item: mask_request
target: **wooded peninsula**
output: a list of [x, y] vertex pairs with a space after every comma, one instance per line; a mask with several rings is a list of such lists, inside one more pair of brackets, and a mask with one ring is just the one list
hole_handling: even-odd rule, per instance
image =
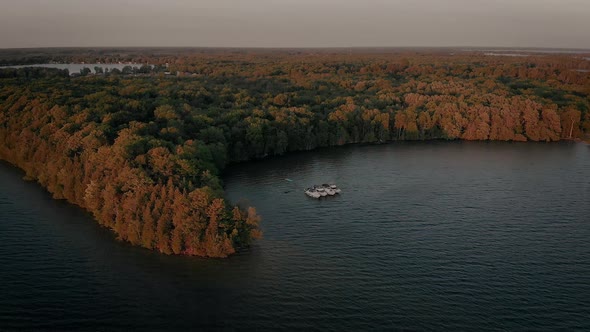
[[143, 65], [108, 71], [90, 68], [77, 73], [51, 68], [0, 68], [0, 158], [26, 171], [26, 177], [39, 183], [57, 199], [64, 199], [91, 212], [100, 224], [113, 230], [120, 240], [167, 254], [225, 257], [249, 246], [261, 233], [255, 208], [235, 206], [225, 200], [220, 175], [227, 164], [297, 151], [356, 143], [382, 143], [401, 140], [447, 140], [552, 141], [589, 138], [590, 132], [590, 53], [554, 54], [522, 50], [382, 49], [50, 49], [45, 50], [0, 50], [0, 65], [26, 65], [36, 63], [131, 63]]

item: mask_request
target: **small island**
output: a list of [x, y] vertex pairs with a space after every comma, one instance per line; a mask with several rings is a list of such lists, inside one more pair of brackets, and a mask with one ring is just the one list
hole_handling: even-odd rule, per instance
[[22, 57], [18, 51], [0, 51], [0, 64], [9, 65], [40, 63], [149, 63], [139, 69], [109, 71], [82, 69], [79, 76], [62, 69], [36, 67], [0, 68], [0, 158], [16, 165], [58, 199], [64, 199], [91, 212], [100, 224], [113, 230], [120, 240], [167, 254], [226, 257], [245, 247], [261, 236], [260, 219], [253, 207], [236, 207], [224, 199], [221, 173], [228, 164], [297, 151], [356, 143], [382, 143], [405, 140], [441, 140], [554, 141], [589, 138], [590, 130], [590, 62], [587, 55], [525, 53], [514, 57], [508, 49], [500, 55], [483, 50], [420, 49], [290, 50], [190, 49], [110, 49], [101, 51], [68, 49], [57, 52], [40, 49], [33, 58]]

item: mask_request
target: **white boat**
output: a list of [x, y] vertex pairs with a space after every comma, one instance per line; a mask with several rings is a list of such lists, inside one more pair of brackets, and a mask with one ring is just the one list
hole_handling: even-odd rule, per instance
[[333, 196], [340, 193], [341, 191], [342, 190], [335, 185], [333, 184], [324, 184], [322, 185], [315, 185], [309, 188], [305, 189], [305, 194], [310, 197], [315, 198], [319, 198], [329, 196]]
[[327, 194], [328, 195], [332, 196], [336, 195], [336, 194], [335, 190], [332, 189], [330, 185], [326, 184], [321, 185]]
[[341, 193], [341, 189], [336, 186], [337, 185], [332, 184], [329, 186], [336, 194], [340, 194]]
[[315, 198], [319, 198], [322, 196], [313, 188], [308, 188], [305, 190], [305, 194], [310, 197]]

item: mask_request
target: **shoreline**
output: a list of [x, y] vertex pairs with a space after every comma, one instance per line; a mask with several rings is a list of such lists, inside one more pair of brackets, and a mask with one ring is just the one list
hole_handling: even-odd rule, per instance
[[533, 141], [529, 140], [525, 141], [511, 140], [475, 140], [453, 139], [436, 138], [438, 139], [410, 140], [392, 140], [381, 142], [364, 142], [348, 143], [340, 145], [326, 146], [318, 147], [307, 150], [299, 150], [289, 151], [282, 154], [277, 154], [244, 160], [228, 162], [226, 166], [221, 170], [220, 175], [223, 176], [227, 169], [237, 167], [242, 163], [255, 162], [262, 162], [274, 158], [286, 157], [295, 154], [301, 154], [337, 148], [344, 148], [358, 146], [373, 146], [388, 145], [398, 143], [426, 143], [449, 142], [462, 143], [471, 142], [494, 143], [525, 144], [535, 143], [538, 144], [550, 144], [570, 142], [577, 143], [584, 143], [590, 145], [590, 138], [585, 140], [580, 138], [572, 139], [562, 139], [555, 141]]

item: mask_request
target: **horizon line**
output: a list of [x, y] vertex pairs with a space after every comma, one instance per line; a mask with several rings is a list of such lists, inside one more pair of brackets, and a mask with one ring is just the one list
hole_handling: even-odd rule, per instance
[[185, 46], [29, 46], [25, 47], [0, 47], [0, 50], [23, 50], [46, 49], [143, 49], [221, 49], [240, 49], [263, 50], [315, 50], [338, 49], [469, 49], [481, 49], [532, 50], [553, 50], [576, 51], [586, 51], [590, 52], [590, 48], [580, 47], [550, 47], [528, 46], [275, 46]]

